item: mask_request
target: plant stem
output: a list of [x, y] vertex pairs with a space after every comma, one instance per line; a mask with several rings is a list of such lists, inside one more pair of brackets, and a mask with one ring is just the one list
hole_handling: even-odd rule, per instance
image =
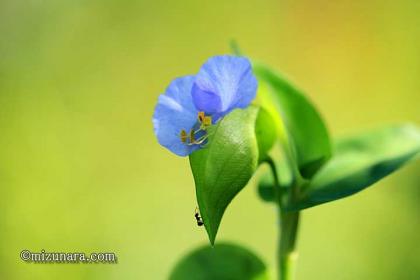
[[287, 203], [293, 202], [296, 196], [298, 189], [298, 184], [293, 184], [286, 194], [282, 192], [275, 164], [273, 160], [270, 158], [265, 161], [269, 164], [274, 179], [275, 189], [277, 200], [277, 204], [279, 215], [279, 232], [280, 234], [278, 248], [278, 280], [295, 280], [295, 272], [297, 257], [296, 243], [299, 220], [299, 211], [293, 212], [285, 212], [283, 209], [283, 195], [288, 194], [285, 198]]
[[299, 219], [299, 212], [293, 212], [285, 213], [280, 208], [280, 239], [278, 251], [278, 256], [279, 262], [278, 267], [279, 271], [278, 280], [291, 280], [295, 279], [295, 271], [297, 259], [296, 243], [298, 227]]

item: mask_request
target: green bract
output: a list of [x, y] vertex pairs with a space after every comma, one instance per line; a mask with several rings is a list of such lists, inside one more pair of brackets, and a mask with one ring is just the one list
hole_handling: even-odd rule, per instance
[[[204, 149], [197, 151], [190, 155], [190, 162], [195, 182], [197, 199], [201, 215], [211, 243], [214, 243], [217, 231], [224, 212], [227, 206], [236, 195], [247, 183], [257, 168], [260, 156], [265, 157], [273, 142], [266, 140], [270, 139], [274, 140], [273, 136], [265, 137], [265, 133], [260, 131], [267, 130], [267, 114], [259, 108], [252, 106], [247, 109], [236, 109], [220, 121], [209, 129], [209, 140], [207, 145]], [[260, 142], [257, 139], [265, 140]]]

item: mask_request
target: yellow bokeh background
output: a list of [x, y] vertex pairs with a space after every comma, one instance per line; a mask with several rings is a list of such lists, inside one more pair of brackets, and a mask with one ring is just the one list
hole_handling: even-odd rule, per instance
[[[165, 279], [178, 259], [194, 248], [207, 242], [206, 232], [195, 225], [193, 214], [196, 205], [193, 180], [187, 159], [178, 157], [159, 146], [153, 133], [151, 118], [157, 98], [173, 78], [197, 72], [201, 64], [210, 56], [229, 53], [229, 41], [234, 38], [249, 57], [263, 61], [286, 74], [305, 91], [321, 111], [333, 136], [345, 135], [390, 123], [408, 122], [420, 123], [420, 2], [416, 0], [392, 1], [290, 1], [219, 1], [189, 1], [71, 0], [66, 1], [38, 0], [2, 0], [0, 7], [0, 279]], [[297, 279], [390, 279], [417, 280], [420, 276], [420, 162], [411, 161], [405, 168], [353, 197], [303, 211], [298, 245], [300, 252]], [[266, 261], [270, 267], [275, 267], [277, 225], [274, 207], [260, 201], [256, 194], [255, 177], [229, 207], [220, 228], [218, 240], [233, 241], [252, 249]], [[22, 249], [56, 252], [116, 252], [119, 264], [28, 264], [19, 259]]]

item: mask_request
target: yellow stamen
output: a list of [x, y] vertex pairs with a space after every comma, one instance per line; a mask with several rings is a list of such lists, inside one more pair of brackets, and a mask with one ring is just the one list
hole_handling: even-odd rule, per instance
[[182, 143], [186, 143], [187, 139], [187, 132], [185, 130], [181, 130], [180, 136]]
[[198, 119], [201, 124], [205, 118], [205, 113], [202, 111], [201, 110], [198, 114]]
[[194, 130], [191, 130], [190, 133], [189, 137], [190, 139], [190, 143], [194, 143], [195, 141], [195, 137]]
[[212, 122], [212, 120], [211, 116], [206, 116], [205, 118], [204, 116], [203, 125], [206, 126], [210, 126]]

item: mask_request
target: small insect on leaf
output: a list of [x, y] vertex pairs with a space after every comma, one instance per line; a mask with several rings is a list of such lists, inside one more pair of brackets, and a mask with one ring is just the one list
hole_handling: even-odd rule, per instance
[[197, 222], [198, 227], [199, 226], [203, 226], [204, 224], [204, 223], [199, 213], [198, 207], [197, 206], [195, 212], [194, 216]]

